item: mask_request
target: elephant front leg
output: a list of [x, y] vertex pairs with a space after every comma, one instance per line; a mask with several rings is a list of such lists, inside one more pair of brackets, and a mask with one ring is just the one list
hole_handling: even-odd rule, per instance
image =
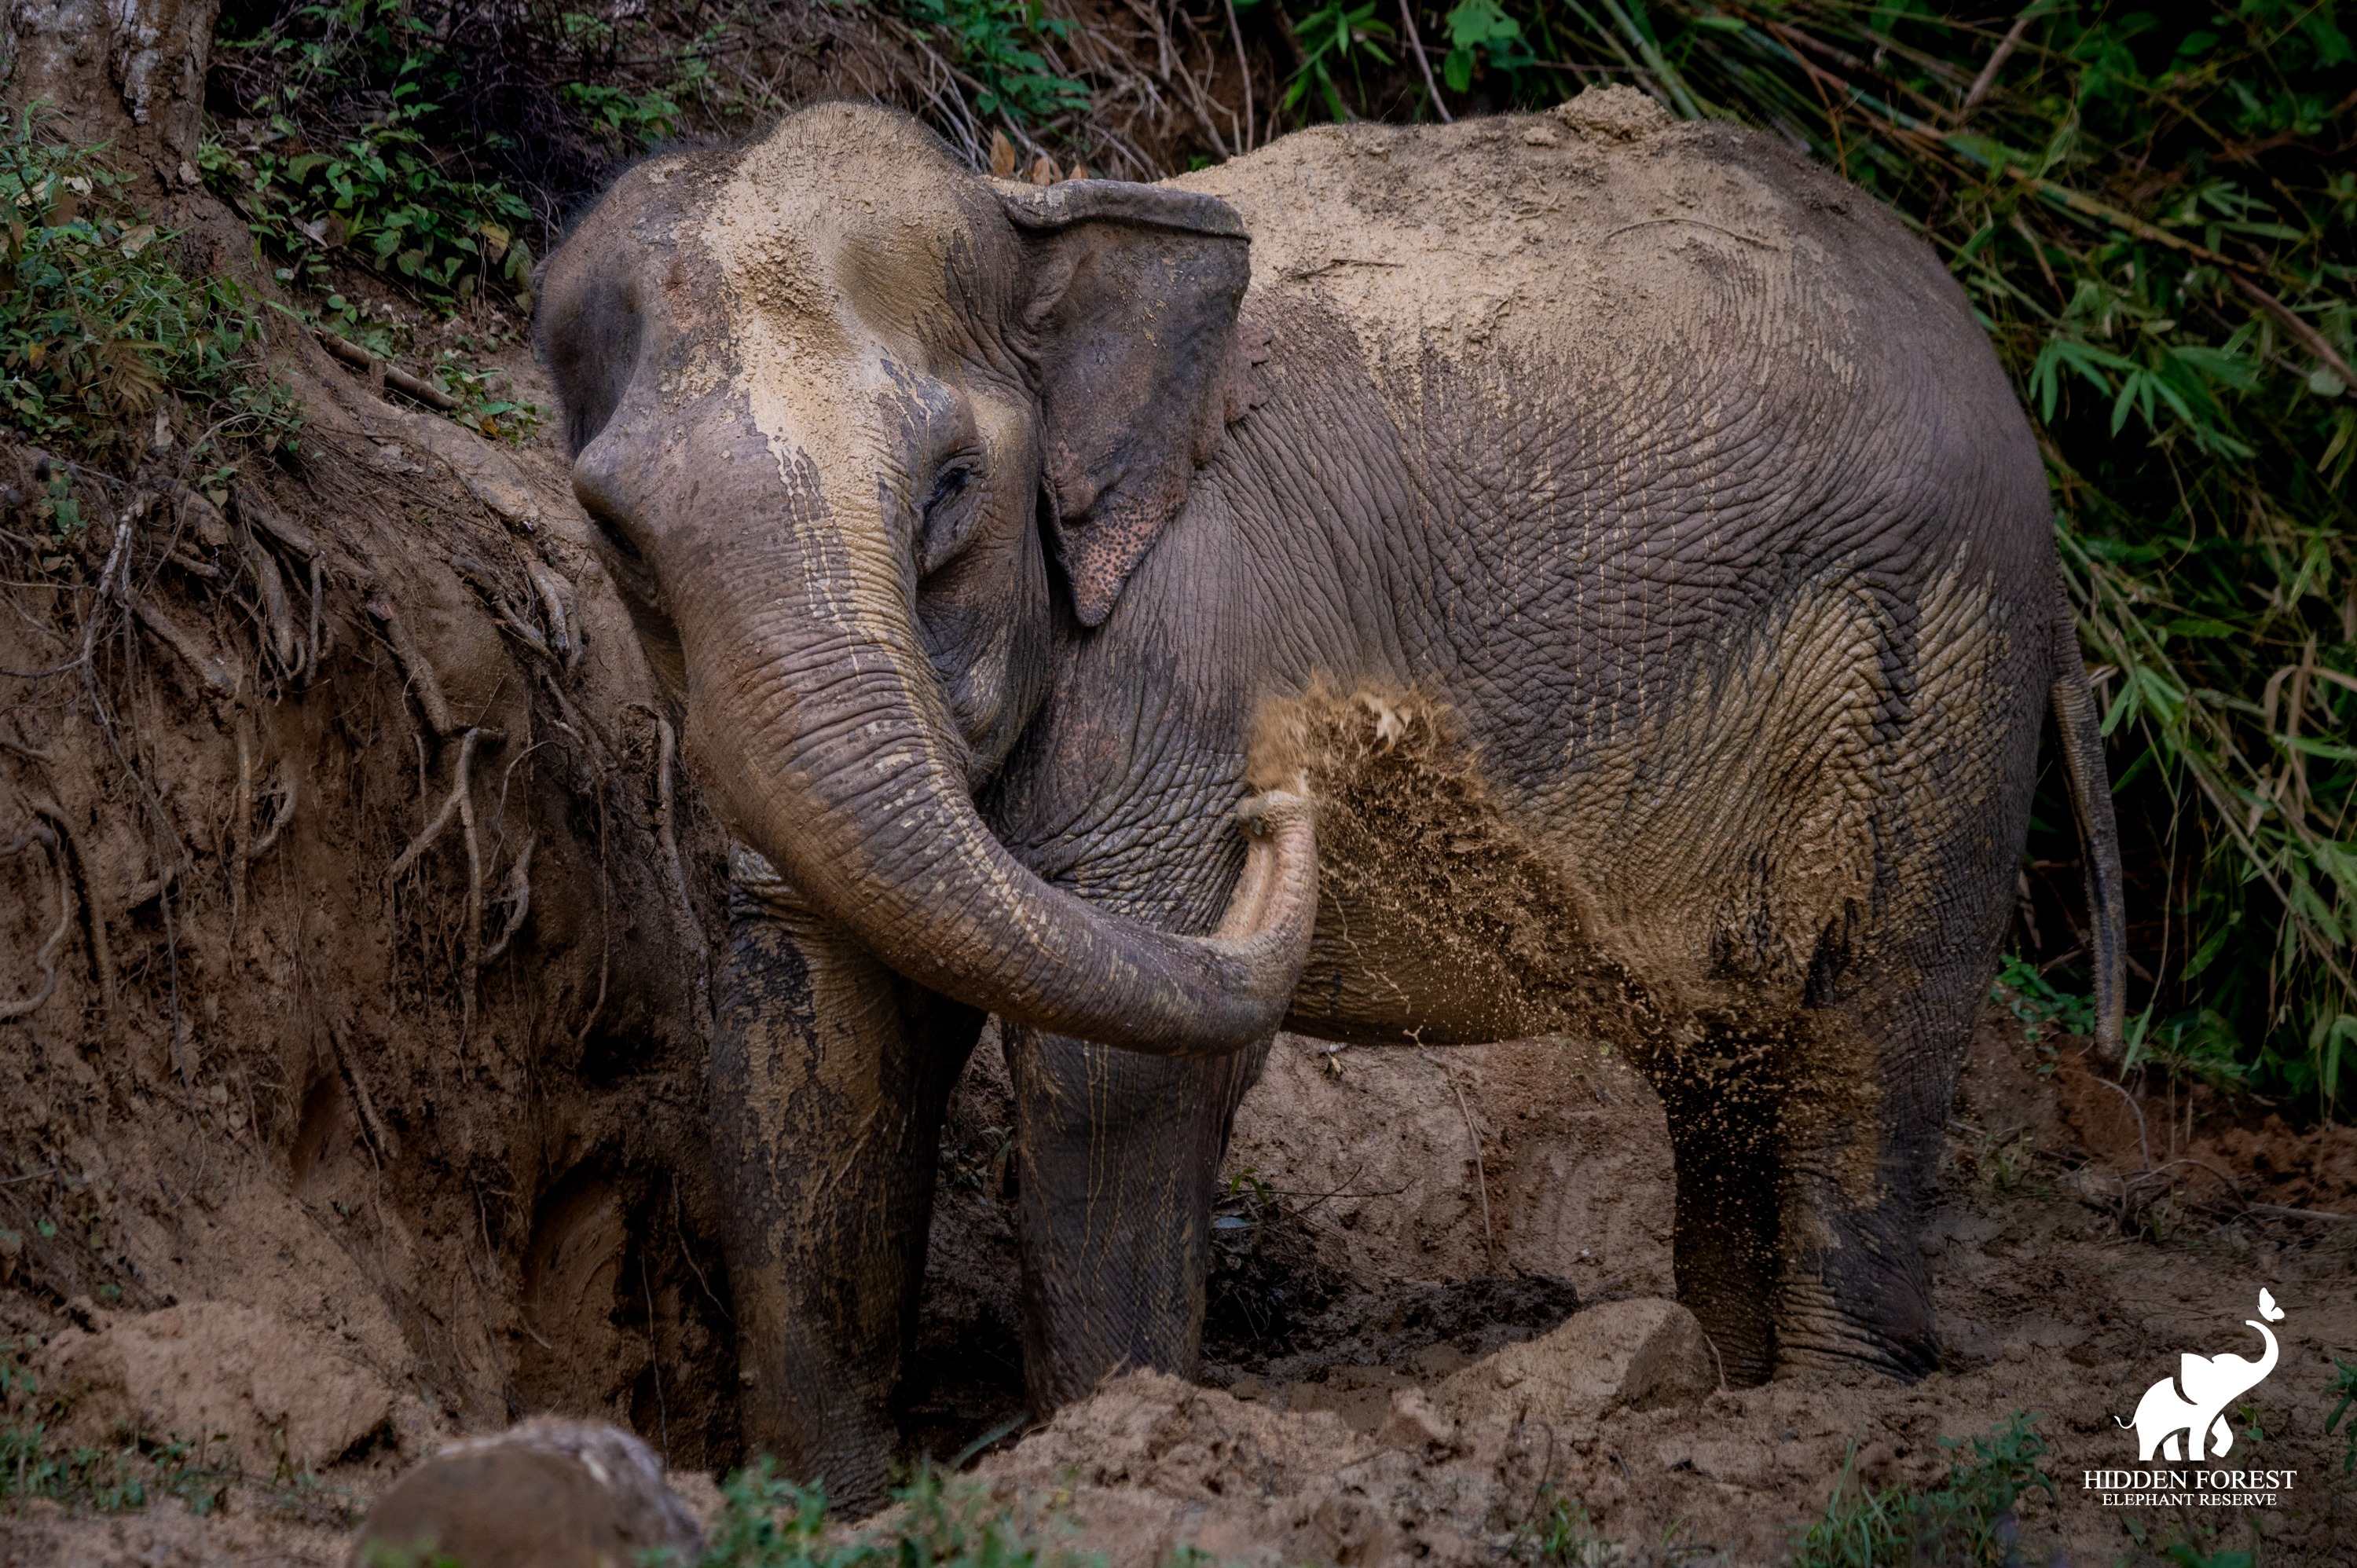
[[1665, 1109], [1675, 1172], [1673, 1255], [1677, 1299], [1695, 1314], [1717, 1355], [1722, 1377], [1737, 1387], [1763, 1383], [1774, 1368], [1781, 1174], [1780, 1098], [1761, 1069], [1759, 1048], [1722, 1032], [1713, 1032], [1693, 1057], [1652, 1074]]
[[1267, 1040], [1232, 1057], [1200, 1060], [1157, 1058], [1012, 1027], [1005, 1036], [1017, 1099], [1026, 1386], [1032, 1410], [1039, 1417], [1087, 1394], [1108, 1375], [1147, 1368], [1192, 1377], [1199, 1358], [1216, 1176], [1239, 1102], [1267, 1056]]
[[979, 1033], [981, 1015], [905, 982], [800, 904], [762, 862], [738, 852], [728, 947], [721, 968], [711, 1074], [712, 1124], [741, 1377], [739, 1409], [748, 1453], [773, 1453], [790, 1477], [823, 1481], [831, 1499], [855, 1512], [882, 1502], [898, 1441], [888, 1410], [911, 1338], [935, 1181], [939, 1134], [949, 1095]]

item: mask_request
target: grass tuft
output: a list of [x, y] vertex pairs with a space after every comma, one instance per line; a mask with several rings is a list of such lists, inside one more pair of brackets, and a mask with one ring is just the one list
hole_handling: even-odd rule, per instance
[[1952, 1464], [1944, 1486], [1928, 1493], [1898, 1487], [1874, 1493], [1858, 1483], [1855, 1475], [1856, 1450], [1853, 1444], [1824, 1517], [1807, 1529], [1794, 1548], [1794, 1568], [1882, 1568], [1894, 1563], [1975, 1568], [2017, 1561], [2018, 1502], [2029, 1491], [2043, 1491], [2050, 1500], [2058, 1497], [2053, 1483], [2039, 1467], [2047, 1445], [2033, 1429], [2037, 1416], [2016, 1413], [2002, 1428], [1968, 1441], [1969, 1455]]
[[723, 1485], [724, 1509], [694, 1568], [1079, 1568], [1092, 1560], [1032, 1541], [979, 1484], [947, 1477], [930, 1464], [920, 1466], [907, 1485], [894, 1492], [895, 1508], [865, 1531], [852, 1532], [832, 1522], [823, 1489], [780, 1479], [773, 1460], [764, 1455], [753, 1466], [731, 1475]]

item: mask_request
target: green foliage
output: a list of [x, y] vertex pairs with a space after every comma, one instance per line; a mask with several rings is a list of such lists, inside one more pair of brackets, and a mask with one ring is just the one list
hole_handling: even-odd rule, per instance
[[2025, 1041], [2038, 1041], [2050, 1024], [2065, 1033], [2084, 1036], [2093, 1032], [2094, 1012], [2093, 997], [2065, 993], [2055, 986], [2037, 965], [2015, 953], [2005, 956], [1992, 989], [1992, 999], [2007, 1006], [2023, 1025]]
[[318, 287], [325, 282], [328, 261], [338, 251], [408, 286], [427, 302], [447, 306], [469, 298], [485, 283], [496, 283], [529, 303], [532, 255], [514, 233], [531, 216], [521, 199], [498, 185], [452, 179], [436, 164], [415, 123], [434, 113], [435, 105], [417, 100], [413, 84], [403, 82], [383, 119], [324, 150], [312, 148], [296, 122], [281, 114], [242, 148], [211, 137], [200, 146], [199, 165], [210, 183], [247, 214], [254, 231], [290, 263], [280, 277]]
[[383, 1541], [371, 1541], [361, 1558], [361, 1568], [466, 1568], [460, 1560], [451, 1555], [436, 1551], [398, 1546]]
[[1902, 1487], [1872, 1493], [1856, 1482], [1853, 1444], [1824, 1517], [1807, 1529], [1794, 1548], [1794, 1568], [1886, 1568], [1891, 1564], [1994, 1565], [2013, 1561], [2017, 1505], [2025, 1493], [2040, 1489], [2052, 1500], [2058, 1497], [2053, 1482], [2039, 1467], [2047, 1444], [2032, 1429], [2038, 1417], [2017, 1412], [2003, 1428], [1969, 1441], [1969, 1455], [1952, 1463], [1944, 1486], [1934, 1491], [1915, 1492]]
[[1312, 99], [1325, 106], [1332, 120], [1347, 118], [1339, 71], [1347, 69], [1358, 95], [1364, 96], [1364, 68], [1369, 62], [1390, 67], [1395, 60], [1382, 46], [1396, 35], [1390, 23], [1377, 19], [1378, 6], [1374, 0], [1354, 5], [1345, 0], [1322, 0], [1317, 8], [1293, 20], [1293, 29], [1300, 44], [1301, 62], [1283, 98], [1283, 108], [1297, 109]]
[[[2130, 1028], [2136, 1057], [2330, 1109], [2348, 1101], [2357, 1057], [2357, 566], [2351, 479], [2357, 471], [2357, 307], [2351, 301], [2357, 184], [2342, 156], [2357, 70], [2344, 0], [2216, 0], [2201, 6], [2121, 8], [2085, 0], [2051, 0], [1994, 21], [1966, 19], [1920, 0], [1433, 0], [1415, 8], [1422, 36], [1448, 40], [1442, 91], [1496, 107], [1542, 108], [1598, 80], [1633, 83], [1683, 116], [1729, 119], [1769, 129], [1887, 201], [1936, 248], [1970, 297], [2032, 415], [2055, 489], [2058, 542], [2097, 683], [2130, 857], [2132, 947], [2158, 982]], [[1304, 62], [1285, 102], [1297, 117], [1408, 117], [1425, 111], [1414, 70], [1316, 75]], [[1292, 19], [1306, 56], [1340, 0], [1274, 0]], [[2040, 816], [2069, 822], [2054, 783]]]
[[[2325, 1424], [2325, 1431], [2330, 1434], [2339, 1429], [2342, 1422], [2357, 1405], [2357, 1364], [2345, 1363], [2335, 1358], [2333, 1363], [2336, 1376], [2326, 1391], [2327, 1398], [2338, 1395], [2339, 1399]], [[2341, 1456], [2343, 1475], [2357, 1472], [2357, 1420], [2350, 1420]]]
[[214, 99], [235, 102], [240, 117], [214, 120], [199, 157], [206, 181], [245, 213], [259, 238], [285, 263], [281, 277], [322, 287], [334, 263], [353, 262], [446, 312], [487, 291], [508, 295], [529, 310], [534, 239], [545, 240], [544, 216], [597, 182], [614, 164], [672, 135], [681, 117], [680, 98], [705, 90], [705, 42], [677, 48], [653, 36], [641, 10], [629, 25], [542, 0], [490, 8], [465, 0], [230, 0], [215, 39]]
[[[533, 255], [518, 235], [533, 215], [520, 197], [498, 183], [457, 176], [434, 144], [445, 118], [431, 89], [443, 71], [442, 51], [425, 23], [399, 0], [336, 0], [299, 7], [258, 38], [224, 37], [217, 46], [276, 68], [251, 105], [261, 118], [217, 129], [201, 145], [199, 164], [210, 186], [246, 214], [255, 233], [288, 262], [280, 277], [320, 286], [333, 257], [355, 260], [446, 309], [494, 284], [528, 301]], [[339, 91], [367, 91], [374, 111], [340, 134], [321, 113]]]
[[682, 111], [670, 94], [657, 88], [637, 92], [626, 87], [579, 81], [564, 84], [560, 95], [566, 103], [582, 112], [598, 139], [619, 151], [653, 145], [670, 136]]
[[1005, 1509], [995, 1507], [981, 1487], [945, 1477], [930, 1465], [920, 1466], [907, 1486], [895, 1492], [896, 1508], [869, 1530], [854, 1536], [830, 1525], [823, 1491], [779, 1479], [773, 1460], [764, 1455], [753, 1466], [731, 1475], [723, 1485], [723, 1516], [710, 1533], [696, 1568], [1080, 1568], [1081, 1559], [1028, 1542]]
[[1069, 19], [1049, 16], [1039, 0], [892, 0], [892, 7], [928, 42], [939, 47], [952, 66], [968, 75], [976, 90], [975, 109], [985, 117], [1002, 116], [1017, 127], [1042, 124], [1085, 107], [1091, 95], [1085, 83], [1060, 74], [1039, 51], [1048, 41], [1068, 38], [1073, 24]]
[[[299, 420], [289, 393], [263, 371], [264, 318], [251, 299], [231, 278], [188, 275], [177, 263], [176, 236], [130, 210], [121, 178], [102, 161], [101, 145], [70, 145], [41, 137], [29, 118], [0, 106], [0, 209], [7, 221], [0, 266], [0, 403], [6, 419], [39, 440], [94, 454], [120, 446], [145, 446], [151, 433], [142, 419], [169, 391], [203, 422], [198, 442], [221, 447], [291, 446]], [[80, 524], [70, 493], [55, 499], [55, 521], [65, 533]]]
[[1496, 0], [1463, 0], [1446, 16], [1446, 30], [1451, 47], [1444, 60], [1443, 79], [1451, 91], [1462, 93], [1469, 91], [1477, 65], [1486, 64], [1492, 70], [1513, 72], [1534, 61], [1523, 44], [1522, 25], [1507, 15]]

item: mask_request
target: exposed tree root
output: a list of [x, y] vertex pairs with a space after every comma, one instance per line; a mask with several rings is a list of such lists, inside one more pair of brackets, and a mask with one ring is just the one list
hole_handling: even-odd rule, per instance
[[59, 836], [81, 886], [84, 925], [99, 982], [102, 1005], [110, 1014], [119, 1002], [120, 985], [107, 929], [105, 911], [101, 902], [88, 856], [63, 811], [51, 800], [35, 800], [34, 811], [47, 821]]
[[39, 988], [30, 997], [0, 1004], [0, 1022], [24, 1016], [40, 1007], [55, 991], [57, 984], [56, 953], [71, 927], [73, 908], [70, 882], [60, 863], [58, 836], [46, 822], [38, 822], [19, 832], [5, 849], [0, 849], [0, 858], [10, 858], [38, 843], [44, 849], [57, 890], [59, 912], [56, 927], [34, 957], [43, 977]]
[[296, 781], [291, 773], [281, 774], [272, 791], [272, 797], [278, 802], [267, 827], [253, 843], [248, 853], [249, 863], [259, 859], [274, 846], [285, 828], [292, 822], [296, 810], [297, 795]]
[[479, 728], [468, 728], [462, 736], [456, 766], [454, 788], [436, 814], [384, 873], [388, 883], [396, 880], [429, 849], [456, 816], [465, 811], [471, 832], [471, 806], [468, 801], [469, 774], [472, 757], [478, 740], [485, 732]]
[[237, 765], [231, 817], [229, 869], [231, 900], [231, 928], [233, 933], [243, 927], [246, 875], [250, 860], [253, 806], [253, 725], [249, 714], [238, 714], [234, 726], [237, 753]]
[[344, 1026], [336, 1023], [328, 1031], [339, 1074], [351, 1095], [371, 1150], [381, 1165], [392, 1163], [398, 1155], [398, 1143], [378, 1114], [365, 1081], [353, 1061], [346, 1042]]
[[530, 864], [537, 835], [528, 834], [511, 864], [508, 879], [500, 897], [508, 910], [500, 934], [482, 952], [479, 964], [487, 966], [503, 954], [529, 915], [531, 904]]
[[378, 595], [366, 605], [370, 615], [381, 624], [406, 677], [410, 693], [415, 700], [431, 730], [438, 737], [451, 734], [458, 727], [431, 664], [425, 660], [390, 596]]
[[519, 546], [519, 553], [550, 628], [548, 643], [568, 677], [576, 668], [583, 650], [581, 639], [575, 628], [574, 594], [571, 583], [528, 549]]
[[233, 700], [238, 693], [238, 681], [223, 660], [205, 650], [197, 640], [143, 596], [131, 595], [131, 607], [142, 624], [191, 669], [206, 690], [221, 699]]

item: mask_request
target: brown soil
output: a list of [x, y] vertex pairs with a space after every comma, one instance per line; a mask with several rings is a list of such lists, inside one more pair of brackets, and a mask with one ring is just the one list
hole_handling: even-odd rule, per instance
[[[1271, 1276], [1322, 1282], [1352, 1303], [1318, 1315], [1271, 1351], [1243, 1337], [1215, 1344], [1204, 1390], [1146, 1377], [1121, 1381], [980, 1469], [1006, 1498], [1056, 1498], [1077, 1522], [1077, 1543], [1117, 1564], [1155, 1563], [1184, 1541], [1243, 1563], [1492, 1562], [1532, 1551], [1527, 1527], [1544, 1495], [1580, 1499], [1598, 1537], [1619, 1542], [1619, 1560], [1774, 1563], [1824, 1506], [1846, 1459], [1871, 1486], [1938, 1482], [1953, 1455], [1940, 1441], [1986, 1434], [2018, 1411], [2037, 1413], [2061, 1499], [2024, 1508], [2024, 1561], [2144, 1562], [2130, 1519], [2157, 1544], [2185, 1538], [2241, 1547], [2255, 1530], [2266, 1563], [2347, 1563], [2357, 1542], [2357, 1495], [2324, 1431], [2332, 1358], [2357, 1350], [2357, 1226], [2249, 1214], [2190, 1181], [2138, 1183], [2133, 1114], [2077, 1055], [2022, 1041], [2012, 1020], [1992, 1012], [1976, 1038], [1949, 1141], [1944, 1192], [1930, 1228], [1948, 1364], [1913, 1388], [1873, 1378], [1798, 1377], [1684, 1405], [1564, 1420], [1447, 1417], [1445, 1380], [1483, 1350], [1545, 1328], [1544, 1314], [1484, 1316], [1480, 1305], [1561, 1279], [1583, 1303], [1672, 1294], [1669, 1172], [1658, 1101], [1624, 1063], [1566, 1042], [1534, 1042], [1441, 1051], [1347, 1049], [1286, 1039], [1240, 1117], [1232, 1165], [1302, 1197], [1278, 1197], [1254, 1244], [1286, 1260]], [[2287, 1310], [2280, 1366], [2248, 1402], [2266, 1437], [2241, 1437], [2233, 1465], [2299, 1470], [2285, 1507], [2167, 1516], [2104, 1509], [2081, 1487], [2084, 1470], [2135, 1463], [2134, 1437], [2114, 1425], [2183, 1351], [2250, 1353], [2256, 1292], [2266, 1285]], [[2189, 1146], [2237, 1174], [2249, 1201], [2357, 1211], [2348, 1128], [2293, 1136], [2270, 1118], [2235, 1123], [2214, 1108]], [[2119, 1105], [2132, 1130], [2126, 1146], [2083, 1140], [2102, 1101]], [[1471, 1312], [1437, 1335], [1420, 1323], [1417, 1304], [1450, 1293]], [[2169, 1103], [2160, 1092], [2137, 1097], [2158, 1141]], [[1410, 1391], [1442, 1400], [1442, 1421], [1420, 1417]]]
[[[304, 453], [216, 514], [164, 454], [127, 489], [82, 486], [91, 531], [48, 564], [12, 540], [0, 666], [36, 671], [74, 659], [94, 599], [102, 605], [90, 670], [11, 684], [0, 720], [0, 844], [38, 822], [54, 837], [0, 863], [0, 1004], [37, 994], [64, 897], [55, 990], [0, 1030], [0, 1331], [10, 1348], [9, 1422], [46, 1420], [72, 1441], [185, 1438], [221, 1483], [128, 1515], [75, 1514], [44, 1502], [0, 1517], [0, 1563], [336, 1562], [356, 1506], [437, 1444], [546, 1410], [616, 1421], [691, 1474], [736, 1462], [735, 1359], [700, 1128], [722, 843], [662, 737], [653, 685], [549, 443], [506, 449], [375, 393], [324, 358], [307, 365]], [[1220, 1218], [1202, 1388], [1132, 1379], [1017, 1444], [1004, 1429], [1020, 1412], [1006, 1083], [987, 1043], [953, 1110], [908, 1424], [917, 1447], [945, 1459], [996, 1435], [979, 1474], [1029, 1510], [1055, 1504], [1113, 1563], [1148, 1563], [1182, 1540], [1246, 1561], [1491, 1560], [1509, 1553], [1544, 1485], [1584, 1502], [1599, 1534], [1652, 1554], [1770, 1563], [1823, 1504], [1851, 1445], [1873, 1482], [1930, 1479], [1946, 1462], [1936, 1438], [1985, 1432], [2018, 1408], [2040, 1412], [2062, 1500], [2029, 1510], [2024, 1541], [2102, 1563], [2134, 1547], [2077, 1479], [2135, 1454], [2112, 1423], [2182, 1351], [2244, 1350], [2260, 1285], [2284, 1305], [2284, 1355], [2234, 1459], [2300, 1471], [2289, 1505], [2255, 1517], [2270, 1563], [2346, 1561], [2357, 1518], [2323, 1426], [2330, 1355], [2357, 1360], [2357, 1227], [2282, 1211], [2357, 1211], [2357, 1136], [2142, 1083], [2129, 1099], [2077, 1057], [1990, 1023], [1964, 1080], [1933, 1238], [1950, 1366], [1918, 1387], [1818, 1379], [1568, 1421], [1461, 1417], [1428, 1402], [1453, 1374], [1600, 1301], [1671, 1297], [1669, 1163], [1658, 1102], [1620, 1058], [1564, 1041], [1429, 1051], [1280, 1042], [1240, 1117]], [[128, 544], [134, 607], [92, 595], [121, 519], [145, 499]], [[465, 759], [467, 813], [389, 875], [454, 792]], [[30, 497], [34, 453], [0, 446], [0, 485]], [[568, 660], [537, 578], [552, 573], [580, 655]], [[321, 552], [320, 641], [311, 642], [308, 535]], [[519, 391], [546, 394], [518, 354]]]

